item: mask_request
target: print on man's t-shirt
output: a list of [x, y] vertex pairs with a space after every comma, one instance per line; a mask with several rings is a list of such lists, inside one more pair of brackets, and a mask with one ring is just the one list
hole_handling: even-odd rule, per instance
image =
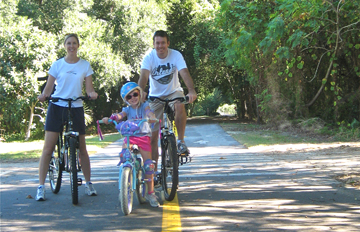
[[167, 65], [160, 65], [152, 70], [151, 77], [155, 80], [161, 84], [166, 84], [170, 83], [173, 78], [174, 73], [176, 69], [174, 65], [169, 63], [165, 64]]

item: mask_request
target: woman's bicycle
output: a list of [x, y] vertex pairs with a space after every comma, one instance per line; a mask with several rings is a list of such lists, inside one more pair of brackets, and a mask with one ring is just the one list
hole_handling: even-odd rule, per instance
[[[146, 202], [145, 197], [148, 191], [147, 181], [152, 181], [145, 178], [144, 162], [137, 145], [135, 144], [130, 148], [130, 136], [142, 135], [142, 127], [144, 122], [148, 122], [150, 119], [127, 120], [120, 125], [114, 120], [109, 119], [108, 121], [114, 123], [119, 132], [125, 137], [127, 138], [127, 146], [126, 151], [122, 154], [123, 156], [120, 161], [121, 165], [119, 168], [119, 199], [121, 207], [122, 212], [126, 215], [130, 214], [132, 210], [133, 202], [133, 193], [135, 190], [138, 201], [141, 205]], [[100, 139], [102, 139], [101, 132], [99, 126], [103, 121], [98, 119], [98, 130], [100, 135]]]
[[73, 131], [73, 121], [71, 111], [72, 106], [72, 102], [73, 102], [79, 99], [85, 100], [89, 100], [89, 97], [83, 96], [79, 96], [81, 97], [64, 99], [62, 98], [49, 98], [50, 101], [54, 102], [58, 102], [59, 100], [68, 102], [67, 112], [67, 122], [63, 125], [65, 126], [65, 130], [59, 134], [58, 140], [54, 151], [51, 158], [48, 172], [49, 176], [50, 186], [53, 193], [57, 194], [60, 190], [62, 178], [62, 172], [65, 171], [70, 173], [71, 192], [73, 204], [78, 204], [78, 186], [82, 185], [82, 179], [78, 178], [78, 174], [81, 170], [81, 166], [79, 160], [79, 132]]
[[164, 109], [163, 114], [164, 126], [161, 127], [161, 135], [160, 139], [161, 149], [161, 174], [157, 178], [160, 182], [164, 191], [164, 198], [168, 201], [172, 201], [176, 194], [179, 182], [179, 163], [184, 164], [188, 162], [192, 162], [188, 152], [180, 154], [178, 153], [176, 143], [176, 137], [174, 133], [174, 123], [175, 115], [170, 103], [178, 101], [179, 102], [184, 103], [188, 102], [188, 97], [180, 97], [172, 99], [163, 99], [156, 97], [149, 96], [149, 101], [159, 101], [164, 103]]

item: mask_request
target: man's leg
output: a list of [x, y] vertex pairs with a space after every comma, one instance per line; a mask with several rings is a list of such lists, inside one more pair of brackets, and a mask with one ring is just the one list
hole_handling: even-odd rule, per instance
[[175, 106], [175, 122], [178, 134], [178, 140], [180, 140], [183, 142], [184, 142], [185, 128], [186, 126], [187, 116], [185, 108], [185, 105], [181, 103], [176, 103]]

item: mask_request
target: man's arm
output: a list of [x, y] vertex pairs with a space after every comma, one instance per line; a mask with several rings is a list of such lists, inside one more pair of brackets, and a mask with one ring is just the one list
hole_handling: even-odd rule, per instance
[[140, 77], [138, 81], [138, 84], [142, 90], [145, 94], [143, 94], [143, 96], [144, 99], [141, 100], [145, 100], [146, 98], [146, 93], [144, 91], [148, 81], [150, 73], [150, 71], [146, 69], [141, 69], [140, 73]]
[[197, 94], [195, 90], [193, 81], [187, 68], [183, 68], [185, 69], [181, 69], [179, 72], [181, 76], [184, 81], [184, 82], [188, 89], [188, 93], [187, 95], [189, 98], [189, 103], [191, 103], [195, 101], [197, 97]]

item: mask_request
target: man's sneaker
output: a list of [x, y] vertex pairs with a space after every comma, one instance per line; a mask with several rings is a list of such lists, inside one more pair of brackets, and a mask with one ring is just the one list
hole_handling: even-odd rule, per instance
[[159, 207], [160, 204], [159, 203], [157, 200], [157, 197], [154, 192], [150, 194], [147, 194], [145, 197], [149, 202], [152, 207]]
[[35, 201], [45, 201], [45, 189], [43, 185], [40, 185], [37, 190], [37, 194], [35, 199], [37, 200]]
[[97, 193], [91, 182], [87, 184], [85, 184], [85, 193], [90, 196], [96, 196], [97, 194]]
[[177, 149], [179, 154], [188, 153], [189, 153], [189, 151], [184, 141], [183, 143], [181, 140], [178, 140], [177, 143]]

